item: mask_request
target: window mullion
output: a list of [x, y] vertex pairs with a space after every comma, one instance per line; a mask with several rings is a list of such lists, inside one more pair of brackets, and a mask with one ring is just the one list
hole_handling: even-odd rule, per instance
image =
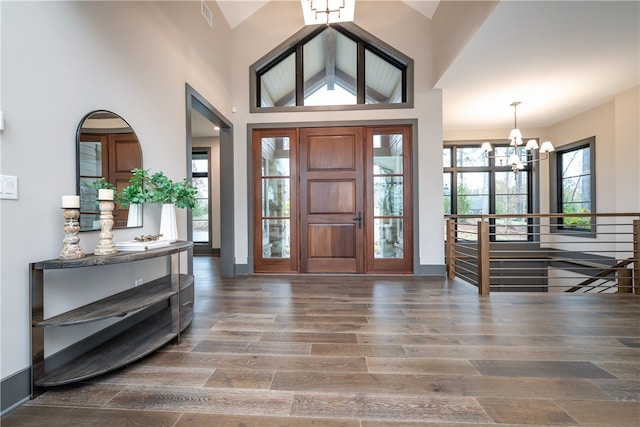
[[295, 102], [296, 106], [304, 106], [304, 78], [303, 65], [304, 61], [303, 54], [303, 44], [298, 44], [295, 51], [296, 59], [295, 72], [296, 78], [295, 84], [296, 98]]
[[365, 83], [365, 45], [360, 40], [357, 44], [357, 76], [356, 80], [357, 94], [357, 104], [365, 104], [365, 94], [366, 90]]
[[[489, 172], [489, 214], [496, 214], [496, 183], [495, 185], [496, 173], [494, 166], [490, 161]], [[490, 241], [496, 241], [496, 218], [489, 218], [489, 224], [490, 228], [489, 237]]]

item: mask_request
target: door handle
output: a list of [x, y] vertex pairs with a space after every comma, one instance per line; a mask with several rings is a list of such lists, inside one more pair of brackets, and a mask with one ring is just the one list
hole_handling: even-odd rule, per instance
[[353, 218], [353, 220], [358, 222], [358, 228], [362, 228], [362, 222], [363, 218], [362, 216], [362, 212], [358, 212], [358, 213], [357, 217]]

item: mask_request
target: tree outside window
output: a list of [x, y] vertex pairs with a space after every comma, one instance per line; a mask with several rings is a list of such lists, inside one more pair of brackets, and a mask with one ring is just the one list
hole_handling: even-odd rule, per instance
[[[593, 169], [595, 136], [572, 144], [563, 149], [557, 151], [557, 210], [561, 213], [590, 213], [594, 211], [594, 178]], [[568, 231], [581, 231], [592, 232], [594, 225], [591, 217], [563, 217], [559, 223], [557, 228]]]
[[[480, 142], [472, 142], [446, 144], [443, 150], [443, 175], [444, 213], [462, 215], [504, 214], [511, 215], [532, 213], [532, 203], [531, 184], [533, 172], [530, 163], [525, 163], [525, 168], [514, 174], [506, 160], [514, 149], [503, 141], [495, 142], [495, 156], [487, 157], [480, 149]], [[530, 220], [523, 217], [512, 216], [508, 218], [494, 218], [490, 220], [492, 241], [523, 241], [534, 240], [530, 228]], [[457, 218], [458, 237], [470, 240], [476, 240], [477, 218]], [[523, 148], [518, 153], [523, 162], [528, 162], [529, 155]]]

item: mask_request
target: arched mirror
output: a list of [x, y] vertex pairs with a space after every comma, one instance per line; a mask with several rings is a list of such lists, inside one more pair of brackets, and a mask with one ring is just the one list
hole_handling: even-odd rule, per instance
[[[104, 110], [92, 111], [84, 117], [80, 123], [77, 132], [77, 190], [80, 197], [80, 231], [99, 230], [99, 210], [96, 202], [97, 196], [97, 191], [92, 184], [103, 177], [110, 183], [114, 185], [119, 193], [127, 185], [134, 168], [142, 168], [142, 151], [135, 132], [123, 118], [112, 112]], [[136, 209], [136, 215], [129, 215], [129, 209], [116, 204], [114, 212], [114, 228], [138, 227], [142, 226], [142, 217], [141, 210]]]

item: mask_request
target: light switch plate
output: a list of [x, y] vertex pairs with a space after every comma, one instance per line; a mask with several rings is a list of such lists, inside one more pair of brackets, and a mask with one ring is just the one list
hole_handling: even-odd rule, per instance
[[0, 199], [18, 199], [18, 180], [17, 176], [0, 175]]

